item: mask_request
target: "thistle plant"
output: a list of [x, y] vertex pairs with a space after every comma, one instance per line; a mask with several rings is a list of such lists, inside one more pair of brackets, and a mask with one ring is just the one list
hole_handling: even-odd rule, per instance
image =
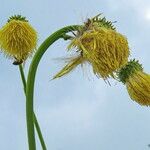
[[[43, 150], [47, 150], [38, 121], [34, 112], [34, 88], [36, 73], [39, 64], [42, 57], [49, 47], [53, 44], [60, 39], [69, 40], [68, 51], [75, 51], [75, 56], [71, 58], [67, 65], [59, 72], [52, 78], [54, 79], [59, 78], [67, 74], [78, 66], [83, 64], [87, 62], [88, 64], [92, 66], [93, 72], [96, 76], [105, 80], [109, 78], [119, 79], [122, 83], [126, 85], [129, 94], [131, 98], [140, 104], [148, 106], [150, 105], [150, 76], [143, 72], [143, 68], [137, 61], [133, 60], [129, 61], [128, 59], [130, 52], [127, 39], [125, 36], [118, 32], [111, 21], [107, 21], [105, 17], [101, 17], [101, 14], [89, 19], [82, 25], [72, 25], [64, 27], [60, 29], [52, 34], [37, 48], [37, 39], [38, 39], [36, 30], [31, 26], [26, 18], [19, 15], [16, 15], [9, 18], [7, 23], [0, 30], [0, 45], [2, 53], [9, 58], [13, 59], [13, 64], [19, 66], [20, 73], [22, 81], [24, 87], [24, 91], [26, 99], [26, 118], [27, 126], [28, 142], [29, 150], [36, 150], [35, 132], [34, 130], [34, 126], [38, 134], [41, 144]], [[27, 81], [26, 79], [22, 65], [28, 59], [26, 58], [33, 56], [29, 69], [27, 77]]]

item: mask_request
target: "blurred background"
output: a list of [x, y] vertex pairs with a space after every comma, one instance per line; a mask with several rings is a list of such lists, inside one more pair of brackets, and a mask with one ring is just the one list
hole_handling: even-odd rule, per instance
[[[71, 73], [63, 78], [51, 81], [52, 77], [64, 66], [64, 62], [54, 59], [60, 57], [66, 57], [68, 53], [66, 51], [68, 43], [61, 40], [51, 46], [44, 56], [39, 66], [36, 80], [35, 99], [35, 111], [39, 120], [48, 149], [55, 150], [146, 150], [150, 149], [150, 108], [141, 106], [136, 103], [129, 98], [127, 91], [124, 85], [116, 81], [110, 80], [111, 86], [93, 75], [91, 68], [88, 66], [83, 70], [80, 66]], [[81, 24], [88, 18], [101, 13], [109, 20], [116, 21], [115, 25], [118, 31], [125, 35], [128, 39], [130, 48], [132, 51], [130, 57], [138, 59], [143, 64], [145, 72], [150, 73], [150, 1], [146, 0], [59, 0], [52, 1], [48, 0], [15, 0], [11, 1], [7, 0], [0, 0], [0, 28], [5, 24], [9, 16], [16, 14], [20, 14], [27, 17], [31, 24], [35, 27], [38, 32], [38, 46], [48, 36], [55, 31], [67, 25], [77, 24]], [[18, 67], [12, 65], [12, 61], [5, 58], [3, 54], [0, 54], [0, 150], [28, 150], [26, 129], [25, 106], [25, 99], [20, 78]], [[26, 75], [31, 59], [25, 65], [25, 69]], [[40, 144], [37, 138], [37, 150], [41, 150]]]

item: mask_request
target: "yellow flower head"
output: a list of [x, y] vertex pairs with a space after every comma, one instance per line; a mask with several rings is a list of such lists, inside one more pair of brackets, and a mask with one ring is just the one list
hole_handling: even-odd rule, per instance
[[17, 16], [13, 16], [9, 18], [8, 22], [4, 25], [0, 31], [0, 46], [5, 55], [11, 58], [15, 58], [16, 62], [20, 63], [26, 60], [33, 52], [36, 46], [37, 42], [37, 33], [34, 29], [25, 18], [19, 15]]
[[131, 99], [135, 101], [141, 105], [150, 106], [150, 75], [147, 74], [143, 72], [142, 66], [138, 63], [138, 61], [133, 60], [129, 62], [128, 63], [128, 64], [120, 70], [119, 75], [119, 79], [126, 85], [127, 89], [128, 92], [131, 98]]
[[86, 60], [90, 62], [93, 68], [94, 73], [105, 79], [111, 75], [113, 76], [113, 72], [120, 68], [126, 64], [128, 60], [129, 52], [128, 43], [125, 37], [122, 35], [113, 30], [104, 28], [105, 27], [102, 27], [97, 30], [93, 30], [89, 32], [84, 32], [84, 34], [80, 37], [75, 38], [72, 42], [71, 45], [76, 47], [81, 51], [83, 56]]
[[114, 72], [125, 65], [128, 62], [129, 50], [127, 39], [121, 34], [117, 32], [112, 24], [113, 23], [105, 20], [107, 19], [103, 18], [99, 18], [97, 15], [95, 18], [89, 19], [88, 20], [80, 30], [79, 28], [79, 30], [75, 36], [71, 41], [70, 45], [68, 47], [69, 50], [73, 48], [76, 48], [81, 57], [92, 65], [93, 71], [95, 74], [104, 79], [106, 79], [111, 76], [114, 77]]

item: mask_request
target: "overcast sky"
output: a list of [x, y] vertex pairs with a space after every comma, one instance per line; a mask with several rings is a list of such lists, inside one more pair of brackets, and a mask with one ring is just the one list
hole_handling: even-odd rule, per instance
[[[61, 40], [54, 44], [44, 56], [40, 64], [36, 80], [35, 99], [35, 111], [38, 117], [48, 150], [148, 150], [150, 142], [150, 107], [143, 107], [132, 101], [129, 97], [125, 87], [122, 84], [115, 81], [111, 81], [111, 87], [101, 79], [97, 79], [93, 74], [91, 70], [88, 66], [83, 70], [79, 67], [74, 71], [68, 75], [58, 80], [51, 81], [52, 76], [61, 69], [64, 64], [63, 61], [56, 61], [54, 58], [67, 56], [66, 48], [68, 43]], [[110, 20], [117, 21], [116, 26], [118, 31], [127, 36], [131, 52], [131, 58], [136, 58], [142, 63], [146, 72], [150, 74], [150, 1], [146, 0], [59, 0], [51, 1], [49, 0], [0, 0], [0, 28], [4, 25], [8, 17], [15, 14], [20, 14], [27, 17], [31, 24], [35, 27], [39, 34], [38, 46], [48, 36], [53, 32], [64, 26], [74, 24], [81, 24], [86, 18], [95, 16], [100, 12]], [[25, 99], [19, 74], [18, 67], [12, 65], [12, 61], [7, 59], [1, 53], [0, 58], [0, 149], [5, 150], [28, 150], [26, 130], [25, 105]], [[25, 65], [26, 74], [28, 69], [30, 60]], [[37, 140], [37, 150], [41, 150], [38, 138]]]

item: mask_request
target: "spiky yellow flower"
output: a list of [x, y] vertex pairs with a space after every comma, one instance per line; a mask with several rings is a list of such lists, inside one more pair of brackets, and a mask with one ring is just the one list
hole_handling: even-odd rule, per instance
[[36, 46], [37, 42], [37, 33], [35, 30], [24, 17], [23, 17], [19, 15], [17, 16], [10, 17], [10, 18], [6, 24], [7, 25], [4, 25], [0, 31], [0, 46], [5, 55], [11, 58], [15, 58], [16, 62], [22, 62], [26, 60], [33, 52]]
[[102, 78], [106, 78], [110, 75], [113, 75], [114, 70], [115, 71], [126, 64], [128, 59], [129, 53], [128, 43], [125, 37], [122, 35], [113, 30], [104, 28], [101, 28], [97, 30], [93, 30], [89, 32], [84, 32], [84, 34], [80, 37], [78, 39], [78, 37], [73, 40], [71, 44], [71, 46], [74, 46], [81, 50], [82, 52], [83, 57], [87, 59], [86, 60], [90, 62], [93, 68], [94, 73], [102, 77]]
[[106, 79], [111, 76], [114, 77], [114, 72], [125, 65], [128, 61], [129, 51], [128, 43], [126, 37], [116, 31], [111, 22], [106, 21], [106, 20], [107, 19], [103, 18], [94, 17], [94, 18], [88, 20], [83, 27], [83, 28], [79, 29], [79, 30], [76, 35], [71, 41], [70, 46], [69, 44], [68, 49], [76, 48], [81, 57], [92, 65], [93, 71], [95, 74], [104, 79]]
[[127, 89], [128, 92], [131, 98], [131, 99], [135, 101], [141, 105], [150, 106], [150, 75], [147, 74], [143, 72], [142, 66], [137, 62], [139, 61], [131, 60], [126, 66], [120, 70], [119, 75], [120, 80], [126, 85]]

